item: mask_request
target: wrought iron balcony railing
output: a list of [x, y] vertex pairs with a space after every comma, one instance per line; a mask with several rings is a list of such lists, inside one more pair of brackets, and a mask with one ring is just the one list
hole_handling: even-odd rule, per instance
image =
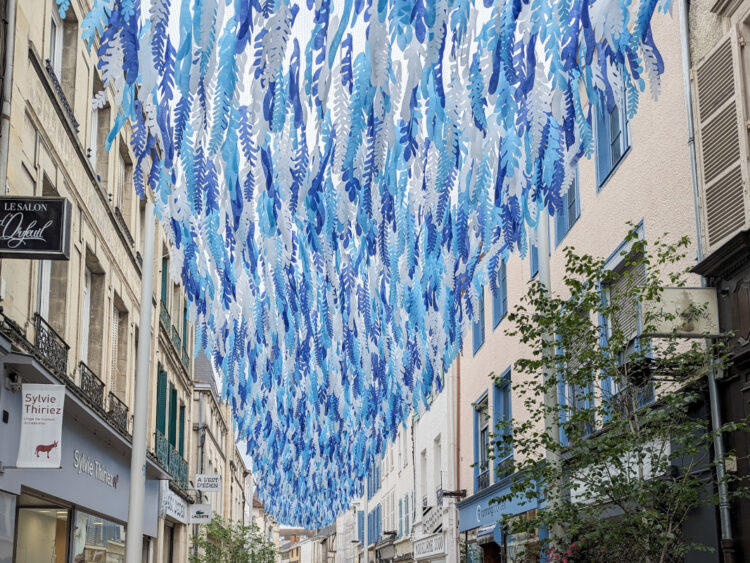
[[97, 408], [104, 413], [104, 383], [84, 362], [80, 362], [80, 383], [79, 387], [87, 399]]
[[157, 429], [156, 434], [156, 456], [161, 465], [169, 472], [173, 480], [181, 489], [187, 489], [187, 462], [161, 432]]
[[168, 333], [171, 326], [171, 318], [169, 312], [166, 307], [166, 306], [163, 300], [160, 307], [160, 320], [165, 330]]
[[171, 326], [171, 335], [172, 343], [174, 347], [177, 354], [180, 355], [181, 343], [181, 339], [178, 331], [175, 326]]
[[490, 483], [490, 470], [486, 470], [478, 475], [477, 480], [477, 492], [489, 487]]
[[131, 246], [135, 244], [135, 242], [131, 233], [128, 225], [125, 219], [119, 206], [115, 206], [115, 215], [118, 223], [121, 228], [124, 232]]
[[126, 434], [130, 434], [128, 430], [128, 418], [129, 410], [126, 404], [110, 391], [109, 393], [109, 404], [108, 415], [111, 422], [114, 426]]
[[143, 267], [143, 259], [141, 254], [140, 251], [137, 251], [136, 254], [136, 260], [141, 268]]
[[181, 355], [182, 362], [186, 370], [189, 372], [190, 368], [190, 358], [186, 348], [183, 347]]
[[35, 334], [34, 351], [36, 356], [57, 376], [63, 379], [67, 379], [67, 359], [69, 346], [38, 312], [35, 316]]
[[76, 119], [73, 110], [70, 105], [52, 65], [50, 59], [45, 59], [45, 66], [46, 70], [61, 104], [69, 119], [77, 134], [79, 131], [79, 124]]

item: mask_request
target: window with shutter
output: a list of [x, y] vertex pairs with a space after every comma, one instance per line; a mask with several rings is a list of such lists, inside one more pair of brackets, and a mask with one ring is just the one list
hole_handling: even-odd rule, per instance
[[177, 390], [171, 382], [169, 385], [169, 443], [173, 446], [177, 446]]
[[118, 379], [118, 339], [119, 333], [120, 311], [115, 307], [113, 307], [112, 312], [111, 337], [111, 346], [110, 355], [111, 353], [109, 390], [112, 392], [116, 392]]
[[493, 294], [493, 328], [498, 326], [498, 325], [507, 313], [507, 271], [505, 261], [503, 260], [499, 268], [497, 285], [494, 293]]
[[166, 256], [162, 258], [162, 268], [161, 291], [161, 300], [165, 307], [167, 306], [168, 284], [168, 259]]
[[159, 365], [158, 369], [157, 384], [157, 407], [156, 426], [158, 431], [163, 435], [166, 433], [166, 417], [167, 395], [167, 374]]
[[482, 286], [479, 291], [478, 300], [478, 309], [475, 313], [476, 320], [473, 324], [473, 353], [475, 354], [483, 344], [485, 339], [485, 314], [484, 291], [484, 287]]
[[624, 83], [620, 103], [614, 103], [610, 108], [605, 100], [601, 100], [599, 104], [595, 109], [596, 117], [596, 149], [597, 181], [599, 188], [604, 184], [620, 161], [630, 145], [628, 130], [628, 122], [625, 101]]
[[743, 98], [742, 54], [737, 27], [733, 27], [730, 31], [707, 56], [695, 65], [694, 77], [696, 86], [698, 159], [704, 200], [703, 210], [705, 230], [704, 239], [708, 252], [712, 251], [741, 229], [746, 228], [748, 214], [747, 157], [748, 153], [746, 119], [742, 102]]
[[529, 254], [530, 258], [530, 275], [532, 279], [538, 274], [539, 265], [538, 254], [538, 249], [535, 243], [531, 243]]
[[638, 321], [639, 304], [636, 296], [632, 294], [634, 288], [645, 285], [646, 279], [646, 273], [645, 264], [639, 256], [627, 258], [624, 262], [633, 262], [633, 264], [625, 265], [618, 269], [616, 278], [608, 289], [610, 304], [617, 309], [610, 320], [609, 330], [620, 329], [625, 338], [632, 339], [637, 335], [639, 330]]
[[184, 449], [185, 427], [185, 406], [181, 404], [179, 411], [179, 438], [178, 451], [180, 455], [184, 455]]
[[579, 206], [579, 192], [578, 179], [577, 174], [568, 189], [563, 192], [561, 208], [556, 211], [555, 218], [555, 238], [556, 246], [560, 244], [565, 236], [572, 227], [580, 215]]

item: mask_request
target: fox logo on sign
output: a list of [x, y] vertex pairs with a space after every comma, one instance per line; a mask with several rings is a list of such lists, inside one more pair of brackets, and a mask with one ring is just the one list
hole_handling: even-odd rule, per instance
[[61, 464], [61, 441], [65, 385], [31, 384], [22, 384], [22, 407], [21, 428], [17, 463], [17, 467], [32, 468], [59, 468]]

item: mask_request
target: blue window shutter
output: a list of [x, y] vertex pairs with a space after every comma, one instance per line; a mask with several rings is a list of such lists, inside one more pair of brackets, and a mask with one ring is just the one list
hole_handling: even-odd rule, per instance
[[555, 237], [556, 245], [561, 242], [568, 230], [569, 218], [569, 190], [562, 195], [562, 203], [560, 209], [556, 210], [555, 221]]
[[579, 216], [579, 212], [578, 191], [579, 193], [578, 177], [577, 173], [567, 193], [567, 230], [569, 230], [575, 222]]
[[493, 328], [498, 325], [502, 317], [502, 290], [499, 283], [492, 295], [493, 324]]
[[530, 250], [530, 273], [532, 278], [536, 276], [538, 272], [539, 265], [538, 256], [538, 249], [536, 245], [532, 243]]
[[399, 518], [398, 537], [401, 537], [403, 534], [403, 499], [399, 499]]
[[601, 185], [607, 177], [612, 167], [610, 148], [610, 138], [609, 115], [606, 106], [606, 102], [601, 99], [599, 105], [596, 109], [596, 142], [597, 148], [596, 152], [597, 174], [598, 185]]
[[179, 411], [179, 438], [178, 451], [180, 455], [184, 455], [184, 448], [185, 426], [185, 405], [181, 405]]
[[500, 286], [502, 290], [502, 316], [506, 315], [508, 311], [507, 296], [507, 267], [504, 259], [501, 264], [501, 273]]
[[484, 342], [485, 336], [485, 311], [484, 290], [484, 286], [481, 286], [479, 292], [478, 307], [478, 311], [475, 312], [476, 320], [473, 325], [473, 352], [476, 353]]
[[409, 536], [411, 532], [410, 527], [410, 522], [409, 501], [409, 497], [408, 492], [405, 496], [405, 534]]

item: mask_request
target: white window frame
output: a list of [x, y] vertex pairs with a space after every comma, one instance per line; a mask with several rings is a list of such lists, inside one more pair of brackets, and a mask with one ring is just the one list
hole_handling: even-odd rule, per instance
[[53, 8], [51, 17], [50, 42], [49, 59], [54, 72], [59, 81], [61, 79], [63, 40], [64, 33], [62, 20], [57, 9], [56, 3], [53, 3]]

